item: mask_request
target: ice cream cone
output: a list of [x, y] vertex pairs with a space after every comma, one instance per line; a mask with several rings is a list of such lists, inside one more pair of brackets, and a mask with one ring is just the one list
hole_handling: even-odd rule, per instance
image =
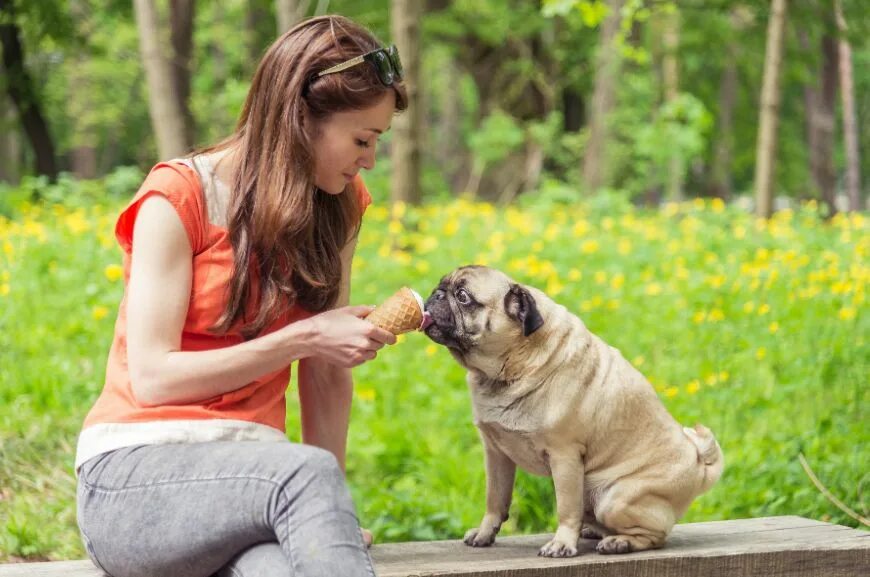
[[407, 287], [403, 287], [386, 300], [366, 317], [368, 321], [397, 335], [419, 329], [423, 323], [423, 301], [419, 294]]

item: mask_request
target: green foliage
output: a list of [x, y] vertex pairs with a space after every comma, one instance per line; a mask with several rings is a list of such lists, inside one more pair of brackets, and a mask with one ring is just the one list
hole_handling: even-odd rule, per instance
[[[870, 437], [866, 421], [870, 392], [865, 385], [870, 369], [870, 308], [866, 303], [870, 225], [866, 215], [839, 216], [825, 224], [813, 203], [762, 222], [722, 203], [698, 200], [653, 211], [634, 209], [623, 192], [606, 192], [578, 205], [576, 190], [546, 178], [540, 191], [523, 199], [521, 206], [502, 208], [460, 200], [417, 208], [383, 205], [383, 180], [367, 180], [377, 201], [367, 213], [354, 266], [352, 303], [377, 303], [404, 284], [426, 295], [444, 274], [462, 263], [489, 264], [550, 293], [648, 377], [672, 414], [682, 423], [702, 422], [715, 432], [726, 453], [726, 471], [718, 486], [695, 502], [683, 520], [693, 521], [790, 514], [855, 525], [812, 486], [796, 460], [802, 451], [828, 489], [853, 508], [864, 511], [861, 488], [867, 486]], [[16, 205], [13, 218], [0, 217], [0, 555], [67, 560], [84, 556], [75, 526], [73, 459], [75, 439], [85, 414], [101, 390], [107, 351], [122, 290], [112, 226], [121, 206], [136, 188], [135, 173], [118, 172], [109, 181], [76, 183], [67, 178], [54, 188], [33, 180], [12, 195], [25, 199], [36, 189], [53, 203], [40, 206]], [[482, 449], [473, 426], [463, 371], [444, 349], [413, 332], [357, 370], [347, 472], [361, 521], [382, 541], [458, 538], [483, 514], [485, 486]], [[520, 473], [505, 534], [552, 531], [555, 521], [551, 480]], [[299, 414], [293, 385], [289, 394], [288, 435], [299, 440]], [[128, 190], [127, 194], [106, 204], [93, 201], [99, 189]], [[389, 178], [388, 165], [377, 178]]]
[[479, 130], [469, 137], [469, 147], [475, 155], [475, 162], [481, 165], [489, 165], [504, 159], [512, 152], [521, 146], [525, 139], [524, 132], [515, 119], [501, 111], [497, 110], [484, 119]]

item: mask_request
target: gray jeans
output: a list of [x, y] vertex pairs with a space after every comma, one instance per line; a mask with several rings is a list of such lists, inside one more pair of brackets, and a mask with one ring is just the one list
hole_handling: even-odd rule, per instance
[[360, 531], [344, 476], [334, 456], [323, 449], [286, 442], [216, 442], [208, 443], [143, 445], [125, 448], [94, 457], [80, 467], [77, 502], [78, 523], [88, 555], [99, 568], [114, 577], [206, 577], [216, 574], [222, 577], [374, 577], [374, 571]]

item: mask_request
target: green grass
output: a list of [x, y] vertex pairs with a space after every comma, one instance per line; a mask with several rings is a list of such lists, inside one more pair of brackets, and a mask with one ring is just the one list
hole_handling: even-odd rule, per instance
[[[683, 521], [795, 514], [854, 526], [858, 524], [828, 502], [811, 484], [796, 459], [802, 451], [824, 484], [843, 501], [866, 516], [870, 432], [867, 426], [870, 317], [865, 295], [870, 273], [870, 220], [860, 215], [823, 222], [812, 205], [765, 223], [719, 204], [694, 202], [645, 213], [603, 196], [586, 204], [560, 206], [541, 200], [508, 210], [462, 201], [414, 209], [371, 207], [364, 225], [354, 271], [353, 303], [374, 304], [406, 284], [427, 295], [441, 276], [460, 264], [487, 263], [549, 292], [648, 376], [675, 417], [686, 425], [700, 421], [715, 431], [727, 458], [721, 483], [694, 503]], [[121, 253], [111, 238], [117, 201], [82, 209], [68, 201], [43, 207], [21, 206], [0, 219], [0, 562], [12, 557], [64, 559], [84, 556], [75, 525], [73, 454], [80, 423], [100, 390], [117, 307], [123, 288], [116, 275]], [[355, 372], [357, 393], [351, 426], [347, 471], [362, 523], [373, 530], [380, 542], [458, 537], [478, 522], [484, 507], [483, 455], [472, 421], [463, 371], [443, 349], [412, 333]], [[551, 480], [519, 473], [507, 533], [550, 531], [555, 525]], [[298, 441], [298, 407], [291, 389], [288, 434]]]

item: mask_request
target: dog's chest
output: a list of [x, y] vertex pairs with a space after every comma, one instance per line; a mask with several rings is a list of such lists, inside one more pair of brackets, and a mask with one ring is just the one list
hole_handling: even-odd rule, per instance
[[546, 448], [543, 444], [539, 435], [526, 431], [512, 430], [499, 423], [480, 421], [476, 423], [486, 442], [494, 445], [518, 466], [523, 469], [536, 475], [547, 476], [551, 475]]

